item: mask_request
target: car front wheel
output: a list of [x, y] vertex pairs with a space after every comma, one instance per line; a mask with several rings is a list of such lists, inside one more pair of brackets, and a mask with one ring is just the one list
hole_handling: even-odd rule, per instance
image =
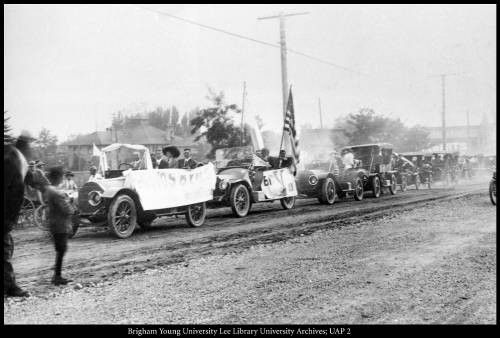
[[489, 189], [490, 197], [490, 199], [493, 205], [496, 205], [496, 183], [495, 181], [491, 181]]
[[134, 200], [130, 196], [126, 195], [118, 195], [112, 202], [109, 209], [108, 214], [108, 225], [112, 233], [117, 237], [122, 239], [130, 237], [135, 229], [137, 224], [137, 211], [136, 206]]
[[250, 209], [251, 205], [250, 194], [247, 187], [242, 184], [237, 184], [232, 187], [230, 195], [230, 204], [234, 215], [238, 217], [245, 217], [248, 213]]
[[374, 176], [372, 179], [372, 187], [373, 195], [375, 198], [379, 198], [381, 194], [381, 191], [380, 180], [378, 176]]
[[361, 178], [357, 177], [355, 180], [354, 185], [354, 198], [356, 201], [360, 201], [363, 199], [364, 193], [363, 182]]
[[393, 173], [393, 175], [391, 175], [391, 183], [389, 187], [389, 190], [392, 195], [395, 195], [397, 191], [397, 184], [396, 177]]
[[335, 183], [333, 179], [331, 178], [326, 178], [321, 187], [321, 190], [319, 198], [320, 203], [330, 205], [334, 204], [336, 198]]

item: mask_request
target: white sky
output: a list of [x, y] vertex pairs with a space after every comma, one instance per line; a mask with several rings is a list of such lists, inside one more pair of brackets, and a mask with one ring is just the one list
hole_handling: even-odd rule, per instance
[[[247, 83], [247, 109], [264, 117], [265, 129], [281, 128], [282, 105], [279, 49], [243, 40], [152, 13], [131, 5], [4, 5], [4, 109], [9, 111], [13, 128], [16, 134], [25, 128], [36, 135], [43, 126], [52, 131], [63, 141], [71, 134], [103, 130], [110, 122], [112, 113], [121, 109], [142, 111], [146, 107], [176, 105], [182, 113], [194, 107], [207, 105], [207, 87], [224, 91], [229, 102], [241, 105], [243, 80]], [[447, 125], [465, 124], [467, 108], [473, 124], [479, 123], [484, 113], [492, 120], [496, 112], [496, 7], [491, 5], [293, 5], [152, 5], [148, 7], [275, 44], [279, 39], [278, 20], [257, 21], [257, 17], [273, 15], [281, 11], [309, 11], [309, 15], [293, 17], [287, 20], [287, 47], [368, 74], [358, 75], [293, 54], [288, 54], [289, 81], [293, 86], [297, 125], [308, 123], [319, 127], [318, 98], [322, 98], [323, 124], [331, 127], [336, 117], [370, 106], [377, 112], [400, 118], [406, 123], [436, 126], [441, 124], [441, 78], [429, 76], [441, 73], [466, 73], [447, 78]]]

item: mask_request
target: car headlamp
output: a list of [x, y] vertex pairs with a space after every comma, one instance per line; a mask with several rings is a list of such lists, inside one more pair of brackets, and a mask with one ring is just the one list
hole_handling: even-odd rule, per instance
[[225, 180], [221, 180], [219, 184], [219, 189], [221, 190], [225, 190], [227, 187], [228, 186], [228, 182]]
[[98, 191], [90, 191], [88, 195], [88, 201], [90, 205], [95, 206], [99, 205], [102, 201], [102, 194]]
[[311, 185], [316, 185], [318, 182], [318, 177], [314, 175], [310, 175], [308, 180]]

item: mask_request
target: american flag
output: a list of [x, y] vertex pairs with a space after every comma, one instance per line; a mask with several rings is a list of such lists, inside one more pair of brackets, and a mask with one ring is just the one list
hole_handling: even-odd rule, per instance
[[288, 98], [287, 107], [284, 124], [284, 131], [287, 132], [290, 137], [290, 142], [292, 150], [293, 155], [297, 164], [299, 161], [299, 154], [300, 156], [299, 148], [299, 144], [296, 131], [294, 110], [292, 92], [291, 87]]

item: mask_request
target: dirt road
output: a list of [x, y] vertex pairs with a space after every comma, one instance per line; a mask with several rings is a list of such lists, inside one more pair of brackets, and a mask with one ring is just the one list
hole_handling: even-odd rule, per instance
[[[435, 309], [436, 313], [420, 312], [421, 305], [401, 312], [405, 299], [414, 302], [417, 296], [424, 303], [450, 296], [446, 307], [472, 308], [477, 312], [478, 303], [488, 319], [496, 306], [494, 285], [489, 289], [483, 284], [492, 282], [490, 277], [477, 284], [467, 281], [478, 272], [496, 274], [495, 231], [496, 209], [489, 205], [484, 182], [455, 188], [412, 191], [378, 199], [368, 198], [361, 202], [348, 201], [340, 202], [331, 207], [319, 205], [315, 200], [301, 200], [293, 211], [280, 210], [279, 204], [257, 205], [249, 218], [233, 219], [228, 208], [212, 211], [205, 227], [194, 229], [187, 228], [182, 219], [159, 222], [152, 230], [137, 233], [127, 240], [113, 239], [107, 232], [85, 229], [71, 241], [66, 267], [66, 274], [87, 289], [72, 291], [74, 284], [61, 289], [49, 285], [54, 252], [49, 240], [40, 240], [39, 231], [25, 230], [15, 233], [16, 249], [14, 264], [20, 284], [26, 285], [35, 296], [47, 297], [57, 304], [78, 304], [94, 299], [103, 306], [113, 306], [108, 302], [115, 297], [127, 299], [160, 298], [168, 302], [162, 305], [162, 309], [175, 307], [175, 311], [150, 314], [151, 308], [138, 311], [114, 309], [107, 315], [93, 312], [79, 318], [36, 316], [36, 307], [45, 303], [36, 297], [19, 303], [12, 301], [4, 302], [5, 322], [36, 322], [41, 319], [62, 322], [185, 322], [328, 322], [334, 318], [336, 322], [395, 322], [462, 321], [458, 310], [448, 314]], [[463, 300], [456, 301], [450, 288], [441, 287], [443, 282], [462, 286]], [[302, 304], [322, 304], [323, 311], [309, 312]], [[216, 310], [200, 313], [192, 308], [211, 308]], [[470, 295], [482, 294], [485, 301], [479, 302]], [[463, 320], [475, 322], [468, 313]], [[236, 298], [232, 305], [223, 300]], [[448, 219], [444, 228], [441, 221], [443, 217]], [[289, 311], [293, 297], [294, 313]], [[352, 299], [352, 304], [346, 304], [346, 299]], [[485, 320], [479, 313], [477, 320]], [[110, 313], [116, 310], [121, 316]], [[177, 311], [178, 306], [187, 310]]]

